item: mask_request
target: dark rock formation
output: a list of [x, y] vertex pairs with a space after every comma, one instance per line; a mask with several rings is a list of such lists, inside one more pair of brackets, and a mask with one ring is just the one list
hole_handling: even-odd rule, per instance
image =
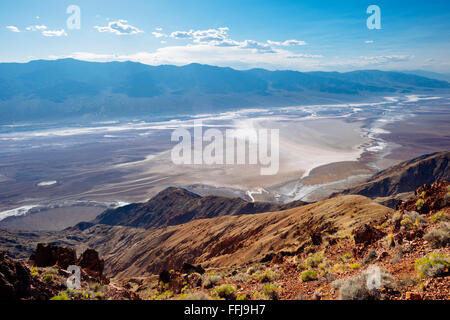
[[38, 267], [44, 267], [57, 265], [63, 269], [67, 269], [69, 265], [75, 265], [77, 260], [76, 253], [74, 249], [65, 247], [61, 247], [49, 244], [47, 245], [39, 243], [35, 252], [35, 253], [30, 256], [30, 260]]
[[22, 262], [15, 260], [9, 258], [5, 252], [0, 251], [0, 300], [17, 300], [21, 299], [26, 300], [45, 300], [53, 296], [54, 292], [38, 279], [33, 277], [32, 276], [28, 268]]
[[104, 264], [104, 260], [99, 258], [99, 256], [98, 252], [92, 249], [88, 249], [83, 252], [78, 261], [78, 266], [79, 266], [85, 270], [86, 272], [91, 273], [99, 277], [103, 276]]

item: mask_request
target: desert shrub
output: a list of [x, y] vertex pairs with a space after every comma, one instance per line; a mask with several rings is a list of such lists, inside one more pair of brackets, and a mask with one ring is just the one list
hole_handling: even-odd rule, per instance
[[363, 258], [362, 264], [366, 265], [370, 263], [376, 259], [378, 258], [378, 256], [375, 249], [374, 248], [370, 248], [372, 249], [369, 249]]
[[233, 286], [228, 284], [224, 284], [222, 285], [217, 287], [212, 291], [212, 295], [218, 297], [222, 298], [226, 300], [232, 300], [236, 299], [236, 288]]
[[401, 226], [402, 230], [410, 230], [419, 228], [419, 227], [427, 225], [428, 223], [427, 219], [425, 217], [414, 211], [410, 212], [405, 213], [401, 222]]
[[236, 299], [236, 300], [241, 301], [242, 300], [246, 300], [247, 299], [247, 295], [245, 294], [240, 294], [242, 295], [238, 295]]
[[394, 235], [391, 233], [389, 233], [385, 238], [385, 243], [388, 248], [390, 247], [394, 247], [395, 246]]
[[444, 247], [448, 245], [450, 242], [450, 223], [441, 223], [441, 225], [437, 228], [433, 229], [429, 231], [425, 234], [424, 239], [428, 241], [431, 247], [436, 248]]
[[222, 277], [219, 275], [212, 274], [212, 275], [207, 276], [203, 284], [205, 288], [211, 288], [217, 284], [218, 282], [222, 280]]
[[54, 275], [52, 274], [46, 274], [44, 275], [43, 275], [42, 279], [44, 280], [42, 281], [49, 282], [53, 281], [54, 277]]
[[415, 267], [417, 274], [419, 278], [434, 277], [440, 276], [440, 275], [444, 274], [450, 265], [450, 258], [447, 254], [437, 251], [439, 252], [433, 252], [415, 261]]
[[316, 280], [318, 279], [318, 275], [316, 271], [312, 270], [306, 270], [301, 273], [301, 280], [304, 282]]
[[342, 272], [347, 271], [348, 268], [346, 264], [342, 263], [336, 263], [336, 265], [335, 263], [331, 269], [331, 271], [335, 273], [339, 273]]
[[350, 268], [353, 270], [356, 270], [360, 268], [360, 264], [356, 263], [352, 263], [354, 264], [350, 264]]
[[418, 199], [416, 203], [416, 208], [418, 211], [422, 210], [423, 207], [425, 203], [423, 199]]
[[317, 267], [324, 261], [323, 252], [317, 252], [319, 253], [314, 253], [309, 255], [306, 259], [303, 264], [299, 264], [298, 267], [299, 270], [301, 270], [309, 268], [315, 268]]
[[197, 292], [191, 293], [185, 296], [184, 299], [185, 300], [211, 300], [211, 297], [207, 294], [201, 291], [199, 291]]
[[256, 291], [252, 294], [252, 300], [266, 300], [268, 299], [266, 295], [262, 292]]
[[441, 222], [442, 221], [446, 221], [450, 220], [447, 214], [443, 211], [439, 211], [430, 217], [430, 221], [433, 223]]
[[394, 264], [399, 263], [403, 257], [405, 252], [402, 246], [400, 245], [399, 244], [396, 248], [395, 253], [390, 262]]
[[246, 273], [239, 273], [233, 277], [233, 281], [236, 282], [247, 282], [251, 277]]
[[279, 296], [279, 290], [277, 286], [268, 284], [263, 287], [263, 292], [266, 297], [272, 300], [277, 300]]
[[390, 223], [395, 223], [399, 220], [401, 219], [401, 213], [398, 211], [396, 211], [393, 215], [390, 220], [392, 222]]
[[36, 266], [32, 266], [30, 269], [31, 276], [34, 277], [38, 277], [39, 275], [38, 271]]
[[62, 292], [58, 295], [51, 298], [49, 299], [52, 300], [71, 300], [71, 299], [67, 294], [67, 293], [63, 291], [64, 292]]
[[304, 249], [304, 252], [307, 254], [313, 254], [315, 251], [316, 250], [315, 247], [314, 247], [310, 245], [308, 247], [307, 245]]
[[55, 267], [51, 267], [46, 269], [46, 273], [49, 274], [57, 275], [59, 273], [58, 269], [54, 268]]
[[261, 272], [256, 275], [256, 279], [261, 282], [263, 283], [266, 282], [270, 282], [276, 279], [276, 273], [271, 270], [267, 270], [262, 272]]
[[252, 266], [247, 269], [247, 274], [251, 275], [255, 273], [257, 270], [255, 266]]
[[339, 290], [339, 300], [376, 300], [383, 299], [382, 288], [388, 288], [393, 287], [393, 280], [391, 275], [376, 266], [369, 266], [368, 269], [354, 277], [346, 279], [341, 279], [337, 280], [332, 283], [333, 288]]

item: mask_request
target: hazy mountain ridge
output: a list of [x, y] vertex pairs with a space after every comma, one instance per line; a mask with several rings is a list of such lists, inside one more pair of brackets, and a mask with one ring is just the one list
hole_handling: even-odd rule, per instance
[[198, 195], [181, 188], [170, 187], [162, 191], [145, 203], [132, 204], [115, 209], [107, 210], [96, 218], [92, 223], [110, 225], [118, 225], [135, 227], [149, 229], [182, 224], [193, 220], [211, 218], [227, 215], [232, 215], [253, 214], [283, 210], [307, 204], [306, 202], [300, 201], [296, 201], [286, 204], [275, 204], [267, 202], [248, 202], [240, 198], [230, 198], [214, 196], [208, 196], [202, 197]]
[[270, 71], [262, 69], [241, 70], [197, 64], [191, 64], [179, 67], [167, 65], [153, 66], [132, 62], [111, 62], [103, 63], [80, 61], [71, 59], [51, 60], [38, 60], [27, 63], [0, 63], [0, 108], [4, 113], [3, 121], [17, 121], [29, 119], [54, 118], [63, 118], [88, 115], [99, 116], [110, 116], [176, 114], [188, 114], [233, 108], [263, 106], [280, 106], [296, 103], [307, 103], [333, 101], [349, 101], [386, 93], [426, 92], [434, 89], [445, 90], [450, 88], [450, 83], [405, 73], [368, 70], [343, 73], [333, 72]]
[[442, 152], [424, 155], [407, 161], [402, 162], [394, 166], [377, 173], [373, 176], [365, 183], [343, 191], [339, 194], [357, 194], [366, 196], [371, 198], [395, 196], [402, 193], [415, 191], [420, 186], [426, 184], [430, 184], [437, 180], [450, 181], [450, 151]]

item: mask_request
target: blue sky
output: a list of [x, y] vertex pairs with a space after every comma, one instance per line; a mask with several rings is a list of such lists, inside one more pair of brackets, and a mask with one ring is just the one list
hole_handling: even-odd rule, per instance
[[[259, 67], [274, 69], [345, 71], [359, 69], [403, 70], [421, 69], [440, 72], [450, 72], [450, 1], [347, 1], [221, 0], [140, 0], [118, 1], [104, 0], [76, 1], [54, 0], [26, 1], [22, 0], [8, 1], [3, 0], [0, 4], [0, 35], [3, 46], [0, 52], [0, 61], [27, 61], [37, 59], [52, 59], [68, 57], [93, 61], [131, 60], [154, 65], [165, 64], [181, 65], [193, 62], [232, 67], [240, 69]], [[381, 12], [381, 29], [369, 30], [366, 25], [368, 5], [379, 5]], [[81, 25], [79, 30], [68, 29], [66, 21], [69, 16], [65, 11], [69, 5], [77, 5], [81, 11]]]

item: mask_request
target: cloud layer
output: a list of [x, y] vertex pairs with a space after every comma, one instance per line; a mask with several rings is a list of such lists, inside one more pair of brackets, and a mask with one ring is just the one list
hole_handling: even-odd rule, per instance
[[145, 32], [138, 28], [129, 24], [127, 20], [120, 19], [118, 20], [109, 22], [107, 26], [94, 26], [95, 29], [100, 32], [108, 32], [113, 33], [117, 35], [132, 35], [141, 33]]

